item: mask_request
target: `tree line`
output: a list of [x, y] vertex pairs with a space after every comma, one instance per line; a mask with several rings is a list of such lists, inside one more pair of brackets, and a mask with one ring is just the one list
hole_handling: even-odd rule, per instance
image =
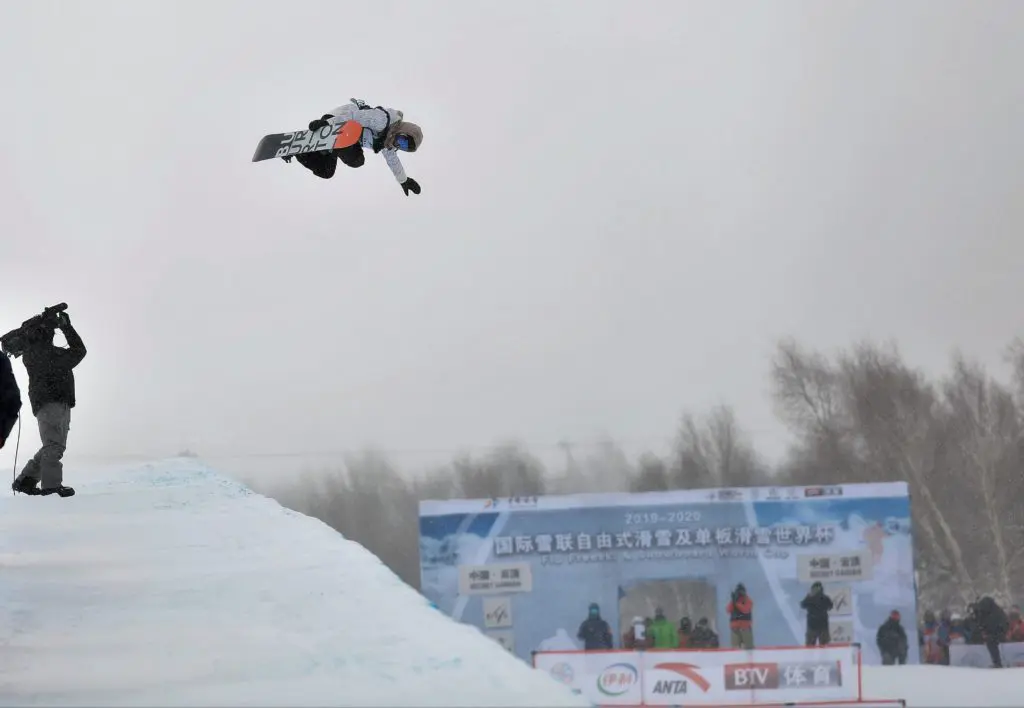
[[633, 462], [610, 439], [580, 460], [569, 454], [561, 469], [548, 469], [526, 448], [512, 441], [477, 457], [466, 455], [416, 477], [400, 472], [383, 454], [368, 451], [345, 460], [344, 468], [303, 473], [294, 483], [261, 489], [285, 506], [317, 518], [369, 549], [411, 586], [419, 587], [418, 500], [476, 498], [606, 491], [647, 491], [725, 487], [905, 481], [910, 485], [919, 589], [923, 607], [961, 607], [987, 593], [1005, 605], [1020, 601], [1024, 588], [1024, 342], [1017, 340], [1006, 350], [1011, 376], [1003, 381], [957, 352], [944, 375], [932, 379], [905, 361], [895, 344], [860, 343], [831, 357], [788, 340], [779, 343], [769, 369], [776, 412], [793, 437], [782, 463], [768, 464], [755, 448], [730, 406], [719, 406], [703, 414], [685, 413], [680, 419], [671, 452], [665, 457], [646, 452]]

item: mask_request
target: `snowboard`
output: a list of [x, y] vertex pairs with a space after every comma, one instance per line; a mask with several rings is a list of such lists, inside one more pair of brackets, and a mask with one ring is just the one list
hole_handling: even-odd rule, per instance
[[256, 148], [252, 161], [255, 162], [298, 154], [344, 148], [355, 144], [361, 139], [363, 127], [355, 121], [348, 121], [343, 124], [330, 125], [314, 131], [309, 130], [270, 134], [263, 137]]

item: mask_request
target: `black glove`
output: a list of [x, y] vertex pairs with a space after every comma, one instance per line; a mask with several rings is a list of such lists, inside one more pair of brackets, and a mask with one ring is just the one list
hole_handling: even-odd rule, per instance
[[328, 119], [334, 117], [329, 114], [324, 114], [321, 118], [310, 122], [308, 126], [310, 131], [315, 131], [328, 126]]
[[400, 184], [406, 196], [409, 196], [410, 191], [415, 194], [420, 194], [421, 190], [420, 186], [413, 178], [408, 178]]
[[57, 327], [63, 329], [71, 326], [70, 319], [66, 312], [61, 312], [57, 314]]

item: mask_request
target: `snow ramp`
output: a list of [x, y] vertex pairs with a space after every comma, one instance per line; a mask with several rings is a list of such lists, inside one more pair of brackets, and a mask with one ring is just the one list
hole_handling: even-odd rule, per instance
[[478, 630], [445, 617], [362, 546], [348, 540], [318, 520], [296, 513], [189, 458], [125, 468], [68, 472], [66, 481], [79, 492], [71, 498], [0, 495], [0, 706], [28, 705], [477, 706], [585, 706], [590, 704], [542, 672], [524, 664]]

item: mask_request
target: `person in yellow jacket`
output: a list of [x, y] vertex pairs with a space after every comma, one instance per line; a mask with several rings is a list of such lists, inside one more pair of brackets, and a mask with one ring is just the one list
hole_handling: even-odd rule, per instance
[[650, 633], [653, 639], [653, 649], [675, 649], [679, 647], [679, 641], [677, 628], [670, 622], [666, 618], [661, 607], [656, 608], [655, 617], [650, 629]]

